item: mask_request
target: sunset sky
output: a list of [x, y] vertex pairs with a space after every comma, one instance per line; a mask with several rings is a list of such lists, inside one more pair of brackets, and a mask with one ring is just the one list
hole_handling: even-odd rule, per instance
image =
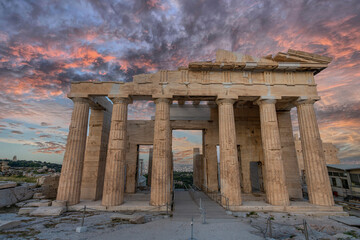
[[[15, 155], [20, 159], [62, 162], [73, 102], [65, 97], [69, 90], [71, 81], [131, 81], [134, 74], [154, 72], [160, 69], [175, 69], [192, 61], [206, 61], [215, 59], [215, 50], [219, 48], [256, 56], [285, 52], [290, 48], [324, 55], [334, 58], [328, 68], [316, 76], [321, 101], [315, 104], [322, 140], [334, 143], [339, 149], [339, 158], [344, 162], [360, 161], [360, 0], [314, 0], [224, 1], [212, 0], [124, 1], [66, 1], [36, 0], [30, 1], [0, 0], [0, 158], [11, 158]], [[201, 145], [201, 139], [196, 132], [177, 132], [174, 136], [174, 145], [178, 160], [192, 156], [187, 145], [191, 148]], [[129, 119], [149, 119], [154, 110], [153, 102], [134, 102], [129, 108]], [[297, 132], [296, 115], [294, 111], [294, 125]]]

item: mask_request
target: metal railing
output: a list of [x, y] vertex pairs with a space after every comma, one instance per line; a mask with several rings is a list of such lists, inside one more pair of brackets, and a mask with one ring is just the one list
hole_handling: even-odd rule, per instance
[[205, 189], [204, 193], [211, 199], [216, 202], [223, 207], [228, 211], [230, 210], [229, 207], [229, 198], [228, 198], [219, 192], [208, 189], [207, 186], [203, 185], [204, 191]]

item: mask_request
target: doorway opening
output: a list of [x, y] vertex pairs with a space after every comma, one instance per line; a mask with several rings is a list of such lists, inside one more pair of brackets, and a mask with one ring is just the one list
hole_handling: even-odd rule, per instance
[[151, 171], [152, 165], [153, 149], [153, 145], [138, 145], [137, 148], [137, 155], [136, 176], [136, 185], [137, 189], [141, 190], [145, 190], [149, 188], [151, 185]]
[[204, 181], [204, 172], [205, 170], [203, 162], [203, 130], [177, 130], [172, 130], [172, 142], [173, 164], [173, 181], [175, 189], [183, 189], [194, 184], [201, 185]]

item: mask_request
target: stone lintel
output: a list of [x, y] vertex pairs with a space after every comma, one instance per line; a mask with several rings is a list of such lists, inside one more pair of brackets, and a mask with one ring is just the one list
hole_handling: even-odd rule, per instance
[[229, 95], [222, 94], [218, 94], [217, 97], [216, 101], [217, 100], [226, 99], [231, 99], [236, 100], [238, 99], [238, 95], [233, 94]]
[[128, 93], [122, 93], [112, 94], [111, 91], [108, 95], [108, 98], [112, 99], [113, 98], [128, 98], [130, 97]]
[[71, 99], [76, 98], [88, 98], [89, 95], [86, 93], [71, 93], [71, 92], [67, 94], [67, 97]]
[[167, 98], [168, 99], [172, 99], [173, 97], [173, 95], [171, 94], [153, 94], [152, 97], [154, 99], [158, 99], [163, 98], [163, 99]]
[[104, 110], [109, 111], [107, 112], [112, 112], [112, 106], [111, 102], [106, 99], [106, 97], [102, 96], [89, 96], [90, 104], [91, 109]]

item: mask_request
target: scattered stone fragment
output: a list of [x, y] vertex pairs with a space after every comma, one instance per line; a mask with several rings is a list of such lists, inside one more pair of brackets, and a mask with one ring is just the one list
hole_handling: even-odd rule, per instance
[[27, 184], [23, 184], [20, 186], [2, 189], [0, 189], [0, 208], [3, 207], [12, 205], [18, 202], [26, 200], [32, 198], [34, 193], [34, 192], [38, 191], [36, 189], [32, 189], [32, 185]]
[[360, 225], [360, 218], [359, 218], [355, 216], [349, 216], [345, 217], [339, 216], [331, 216], [330, 219], [332, 219], [341, 223], [343, 223], [350, 226], [354, 226], [359, 227]]
[[341, 233], [338, 233], [338, 234], [331, 236], [335, 239], [355, 239], [353, 238], [349, 235]]
[[19, 215], [25, 215], [29, 214], [35, 210], [37, 209], [34, 207], [22, 207], [24, 208], [20, 208], [18, 214]]
[[38, 207], [37, 209], [30, 213], [30, 216], [58, 216], [65, 212], [66, 211], [66, 207], [53, 207], [47, 206], [49, 207]]
[[53, 202], [52, 200], [52, 206], [59, 207], [66, 207], [67, 205], [67, 201], [58, 200], [54, 200]]
[[35, 202], [31, 202], [25, 205], [25, 207], [42, 207], [49, 206], [51, 205], [51, 201], [49, 200], [42, 200]]
[[17, 186], [17, 183], [16, 182], [8, 181], [0, 181], [0, 189], [3, 189], [15, 187]]
[[121, 221], [128, 222], [134, 224], [141, 224], [145, 223], [145, 219], [143, 215], [138, 214], [128, 215], [117, 213], [109, 217], [113, 220], [111, 221]]
[[0, 230], [4, 230], [13, 228], [19, 226], [21, 223], [21, 221], [17, 220], [0, 220]]
[[33, 197], [35, 199], [43, 199], [47, 197], [45, 196], [41, 193], [35, 193]]

